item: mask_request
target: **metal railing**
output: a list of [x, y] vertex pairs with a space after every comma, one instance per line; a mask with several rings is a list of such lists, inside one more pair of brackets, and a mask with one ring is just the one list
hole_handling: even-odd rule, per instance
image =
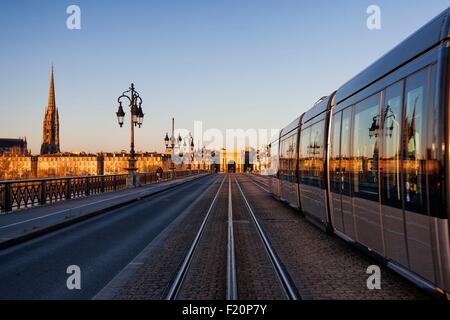
[[[37, 179], [29, 180], [16, 180], [0, 181], [0, 213], [8, 212], [24, 208], [35, 207], [70, 199], [84, 197], [97, 194], [121, 190], [127, 188], [127, 174], [119, 174], [115, 175], [89, 176]], [[139, 184], [144, 185], [169, 180], [174, 178], [173, 171], [164, 171], [160, 177], [154, 172], [139, 173]], [[181, 177], [208, 172], [205, 170], [183, 170], [175, 172], [175, 177]]]

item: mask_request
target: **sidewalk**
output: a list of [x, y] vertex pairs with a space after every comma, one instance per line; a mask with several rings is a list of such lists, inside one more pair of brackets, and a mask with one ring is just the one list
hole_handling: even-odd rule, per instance
[[0, 215], [0, 249], [6, 248], [16, 244], [70, 225], [90, 218], [141, 199], [164, 191], [205, 176], [209, 174], [200, 174], [148, 185], [139, 188], [129, 189], [86, 197], [67, 200], [45, 206], [16, 211], [12, 213]]

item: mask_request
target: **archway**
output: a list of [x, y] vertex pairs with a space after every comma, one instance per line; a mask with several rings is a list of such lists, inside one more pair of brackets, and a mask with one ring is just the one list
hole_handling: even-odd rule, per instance
[[227, 171], [230, 172], [235, 173], [236, 171], [236, 164], [234, 160], [229, 160], [228, 163]]

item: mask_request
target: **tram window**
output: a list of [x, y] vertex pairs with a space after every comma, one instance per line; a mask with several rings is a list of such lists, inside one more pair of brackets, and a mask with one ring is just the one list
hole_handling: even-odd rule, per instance
[[311, 137], [309, 146], [310, 150], [311, 158], [311, 169], [309, 173], [309, 177], [310, 185], [320, 187], [324, 186], [323, 179], [324, 166], [323, 163], [324, 149], [323, 151], [324, 129], [324, 121], [314, 124], [311, 129]]
[[382, 112], [382, 146], [380, 155], [381, 197], [382, 203], [400, 208], [402, 208], [401, 187], [401, 134], [403, 95], [403, 89], [404, 83], [401, 81], [387, 88], [385, 92], [384, 102]]
[[297, 133], [294, 133], [289, 136], [282, 138], [280, 152], [280, 179], [290, 181], [292, 182], [295, 181], [296, 175], [296, 151], [297, 153], [296, 145], [296, 141]]
[[340, 193], [340, 177], [339, 173], [340, 169], [340, 143], [341, 127], [341, 123], [342, 113], [340, 112], [332, 116], [333, 117], [331, 133], [330, 162], [330, 192]]
[[351, 122], [352, 108], [350, 107], [343, 111], [342, 120], [341, 145], [340, 152], [341, 150], [341, 165], [340, 167], [342, 176], [342, 180], [341, 193], [345, 195], [350, 195], [350, 174], [351, 170], [350, 149], [350, 134]]
[[404, 182], [403, 190], [404, 190], [405, 209], [413, 212], [426, 213], [426, 179], [425, 162], [426, 156], [424, 148], [425, 144], [424, 110], [424, 106], [426, 97], [427, 79], [428, 70], [424, 70], [411, 76], [406, 80], [405, 109], [404, 133], [403, 158]]
[[354, 125], [353, 136], [353, 150], [352, 154], [353, 166], [353, 180], [352, 180], [354, 196], [376, 201], [378, 201], [378, 151], [379, 119], [380, 93], [373, 96], [355, 105]]
[[309, 184], [309, 171], [311, 168], [311, 156], [309, 152], [310, 150], [309, 148], [311, 132], [311, 127], [301, 130], [300, 142], [299, 157], [299, 168], [300, 182], [303, 184]]
[[277, 175], [277, 173], [279, 169], [279, 152], [278, 148], [279, 144], [278, 141], [274, 141], [270, 146], [270, 155], [271, 163], [270, 169], [271, 175]]
[[427, 146], [427, 155], [428, 184], [429, 200], [430, 214], [435, 217], [445, 218], [446, 207], [445, 184], [445, 163], [443, 142], [442, 138], [444, 134], [442, 122], [441, 120], [443, 116], [439, 104], [435, 101], [436, 83], [436, 65], [432, 65], [430, 77], [429, 96], [430, 101], [428, 110], [428, 128], [427, 132], [429, 132]]
[[285, 150], [285, 145], [284, 140], [281, 140], [280, 143], [280, 149], [279, 168], [279, 178], [282, 180], [286, 179], [285, 178], [285, 169], [286, 165]]
[[288, 136], [284, 141], [284, 180], [289, 180], [290, 170], [289, 166], [290, 162], [290, 140]]
[[297, 158], [297, 131], [289, 137], [289, 181], [292, 182], [296, 182], [297, 159]]
[[289, 160], [290, 154], [290, 142], [288, 137], [284, 139], [283, 145], [284, 143], [284, 180], [289, 180], [289, 164], [290, 158]]

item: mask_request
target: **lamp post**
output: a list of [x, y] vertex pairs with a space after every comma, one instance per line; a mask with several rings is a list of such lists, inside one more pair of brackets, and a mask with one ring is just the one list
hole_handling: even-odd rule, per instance
[[178, 137], [179, 138], [175, 138], [174, 125], [174, 118], [172, 118], [172, 133], [170, 137], [170, 139], [168, 133], [166, 133], [164, 140], [165, 141], [165, 145], [167, 150], [170, 150], [170, 158], [171, 160], [169, 169], [173, 172], [172, 177], [173, 178], [175, 178], [175, 168], [174, 159], [175, 151], [175, 147], [177, 144], [180, 145], [182, 140], [180, 133]]
[[202, 170], [206, 169], [205, 168], [205, 164], [204, 157], [206, 153], [206, 151], [205, 146], [203, 146], [201, 151], [202, 165]]
[[134, 146], [134, 140], [135, 136], [134, 129], [135, 126], [141, 127], [143, 123], [144, 114], [142, 108], [142, 100], [139, 94], [135, 89], [133, 82], [128, 90], [123, 92], [121, 96], [119, 96], [117, 100], [119, 104], [118, 110], [116, 114], [118, 121], [119, 126], [122, 127], [124, 122], [125, 113], [123, 109], [122, 102], [124, 100], [128, 100], [130, 111], [131, 117], [131, 133], [130, 154], [129, 165], [126, 169], [128, 172], [128, 176], [127, 185], [130, 189], [139, 185], [136, 173], [137, 170], [136, 165], [136, 156]]
[[214, 169], [210, 168], [212, 171], [213, 169], [215, 173], [216, 171], [216, 167], [215, 156], [215, 152], [214, 150], [210, 152], [211, 157], [212, 165]]
[[[200, 162], [200, 158], [199, 160], [197, 156], [197, 169], [200, 170], [201, 169], [200, 164], [201, 166]], [[198, 145], [197, 153], [198, 152], [197, 154], [199, 155], [200, 154], [200, 150]], [[199, 145], [199, 140], [198, 143]]]
[[190, 159], [189, 170], [192, 170], [192, 166], [194, 161], [194, 143], [193, 138], [190, 132], [189, 134], [189, 138], [188, 136], [189, 142]]

